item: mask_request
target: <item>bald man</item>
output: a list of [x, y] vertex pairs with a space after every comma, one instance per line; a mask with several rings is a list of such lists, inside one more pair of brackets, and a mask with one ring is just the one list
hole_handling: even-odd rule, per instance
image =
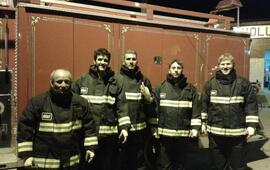
[[94, 158], [94, 151], [98, 143], [93, 119], [89, 111], [89, 108], [87, 100], [71, 91], [71, 87], [72, 77], [70, 71], [63, 69], [58, 69], [51, 72], [50, 81], [51, 88], [46, 92], [32, 98], [28, 103], [20, 118], [18, 125], [18, 133], [17, 137], [18, 143], [18, 156], [25, 160], [25, 166], [30, 167], [35, 167], [36, 169], [75, 170], [79, 169], [79, 165], [81, 158], [82, 152], [86, 152], [84, 160], [85, 158], [88, 163]]

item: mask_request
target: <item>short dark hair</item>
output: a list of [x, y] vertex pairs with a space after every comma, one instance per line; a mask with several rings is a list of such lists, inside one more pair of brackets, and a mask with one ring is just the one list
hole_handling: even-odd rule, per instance
[[99, 57], [100, 55], [103, 56], [107, 56], [109, 61], [110, 61], [111, 55], [111, 54], [107, 49], [103, 48], [100, 48], [94, 51], [94, 60], [96, 60], [98, 55]]
[[176, 62], [177, 64], [181, 65], [181, 66], [183, 70], [183, 64], [180, 60], [176, 59], [173, 59], [169, 64], [169, 70], [171, 66], [171, 65]]

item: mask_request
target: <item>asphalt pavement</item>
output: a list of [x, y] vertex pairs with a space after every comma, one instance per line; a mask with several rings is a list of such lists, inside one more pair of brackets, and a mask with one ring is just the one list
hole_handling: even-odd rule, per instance
[[[259, 110], [260, 119], [261, 121], [262, 129], [257, 131], [257, 134], [249, 139], [248, 138], [247, 151], [248, 169], [251, 170], [270, 170], [270, 140], [269, 142], [270, 136], [270, 91], [268, 90], [269, 91], [260, 92], [259, 97], [263, 100], [259, 101], [261, 102]], [[210, 166], [209, 151], [208, 149], [200, 149], [196, 148], [196, 141], [194, 145], [193, 143], [194, 149], [190, 150], [187, 161], [188, 170], [210, 170]]]

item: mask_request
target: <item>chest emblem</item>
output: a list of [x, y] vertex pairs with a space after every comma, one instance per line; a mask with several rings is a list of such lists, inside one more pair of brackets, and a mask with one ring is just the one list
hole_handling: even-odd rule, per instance
[[80, 94], [84, 95], [88, 94], [88, 87], [81, 87], [80, 92]]
[[217, 96], [217, 90], [211, 90], [210, 93], [211, 96]]
[[44, 121], [51, 121], [53, 116], [52, 113], [48, 112], [43, 112], [41, 116], [41, 119]]
[[166, 97], [166, 93], [160, 93], [160, 97], [161, 99], [165, 99]]

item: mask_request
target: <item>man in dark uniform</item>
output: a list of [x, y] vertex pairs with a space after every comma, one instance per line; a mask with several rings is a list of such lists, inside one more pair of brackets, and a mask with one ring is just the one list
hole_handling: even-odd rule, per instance
[[73, 84], [72, 88], [74, 92], [79, 94], [83, 97], [87, 99], [94, 117], [98, 131], [99, 148], [96, 151], [96, 155], [94, 159], [90, 168], [97, 170], [110, 170], [116, 168], [116, 159], [118, 143], [125, 143], [127, 139], [128, 135], [128, 130], [130, 127], [130, 121], [127, 108], [127, 103], [123, 95], [122, 88], [123, 85], [116, 80], [114, 73], [109, 66], [111, 55], [109, 51], [103, 48], [99, 48], [94, 53], [94, 64], [90, 66], [89, 72], [83, 75], [77, 80]]
[[157, 107], [158, 129], [158, 133], [154, 136], [159, 139], [160, 145], [160, 150], [158, 154], [157, 161], [157, 170], [182, 170], [186, 169], [187, 148], [191, 138], [196, 138], [201, 125], [200, 111], [198, 105], [198, 95], [195, 88], [192, 84], [187, 82], [187, 79], [183, 73], [183, 63], [176, 59], [169, 64], [169, 70], [166, 79], [159, 85], [155, 89]]
[[25, 160], [25, 166], [29, 167], [34, 166], [38, 169], [73, 170], [79, 169], [79, 163], [81, 159], [82, 146], [84, 146], [86, 151], [85, 160], [90, 163], [94, 156], [94, 150], [98, 143], [97, 137], [95, 133], [95, 125], [92, 116], [89, 111], [88, 101], [76, 94], [71, 92], [71, 75], [69, 71], [62, 69], [57, 69], [51, 73], [51, 86], [50, 90], [31, 99], [28, 103], [20, 118], [18, 125], [18, 133], [17, 137], [18, 143], [18, 156]]
[[152, 93], [152, 87], [149, 79], [142, 74], [138, 65], [137, 55], [136, 51], [132, 50], [127, 50], [123, 57], [122, 65], [120, 71], [117, 75], [117, 80], [123, 83], [123, 90], [125, 94], [125, 97], [128, 102], [128, 111], [131, 122], [131, 128], [129, 132], [129, 136], [127, 141], [125, 145], [121, 147], [120, 160], [120, 165], [122, 170], [142, 170], [146, 169], [144, 158], [144, 146], [146, 138], [146, 130], [148, 123], [153, 124], [157, 124], [156, 119], [153, 119], [154, 117], [153, 113], [147, 112], [149, 111], [148, 107], [150, 107], [153, 100]]
[[237, 76], [235, 68], [234, 57], [228, 53], [223, 53], [218, 60], [218, 70], [213, 78], [206, 83], [202, 95], [202, 122], [203, 120], [202, 131], [206, 135], [208, 132], [209, 141], [209, 145], [211, 152], [211, 161], [213, 170], [222, 170], [226, 169], [239, 170], [247, 170], [246, 150], [247, 138], [251, 137], [255, 133], [255, 129], [259, 121], [258, 114], [258, 110], [255, 93], [251, 84], [249, 81], [241, 77]]

